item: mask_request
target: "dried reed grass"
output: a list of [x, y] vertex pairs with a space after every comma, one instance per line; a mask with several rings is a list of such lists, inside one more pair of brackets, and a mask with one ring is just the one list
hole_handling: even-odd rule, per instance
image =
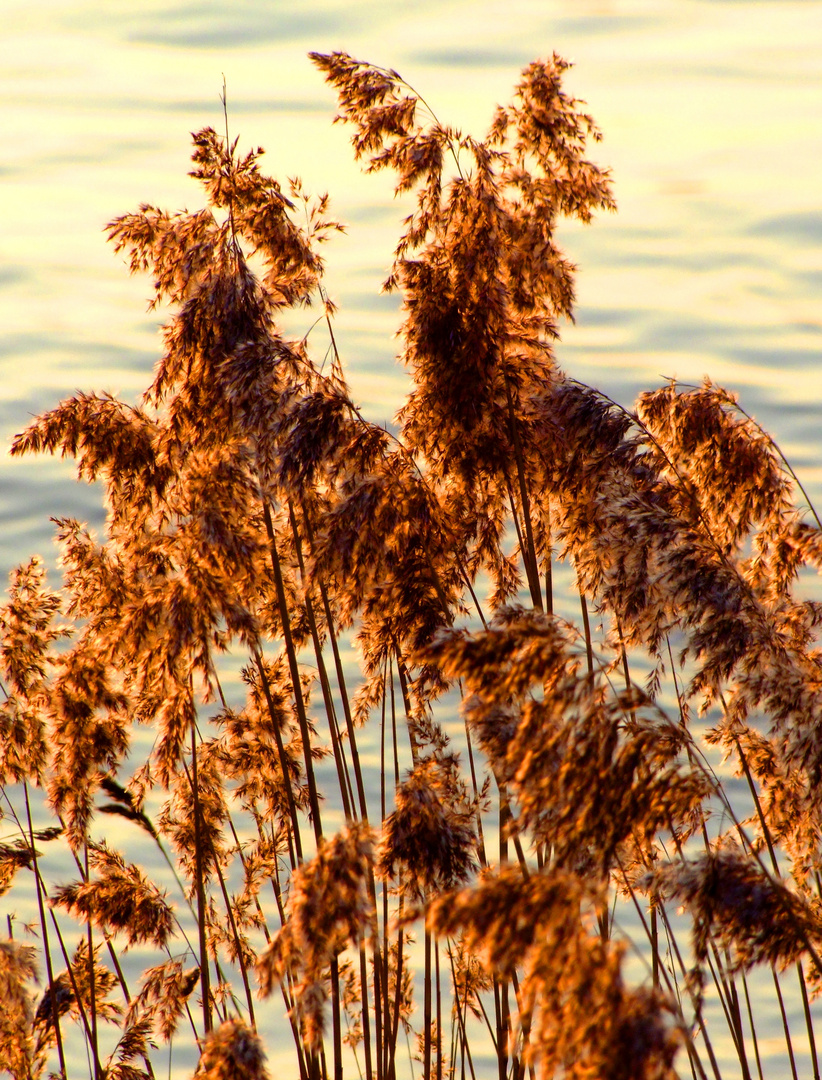
[[[80, 478], [102, 483], [109, 515], [102, 541], [73, 519], [57, 522], [65, 586], [54, 594], [38, 559], [16, 569], [0, 620], [0, 774], [10, 834], [0, 847], [0, 886], [30, 872], [36, 893], [38, 946], [0, 941], [0, 1062], [14, 1080], [83, 1073], [76, 1048], [84, 1044], [95, 1080], [153, 1080], [158, 1045], [194, 1041], [203, 1080], [263, 1080], [276, 1010], [290, 1026], [300, 1080], [351, 1074], [385, 1080], [406, 1074], [403, 1033], [427, 1080], [478, 1074], [477, 1055], [492, 1056], [497, 1077], [619, 1078], [720, 1077], [717, 1042], [729, 1039], [741, 1076], [761, 1065], [758, 1028], [769, 1008], [784, 1011], [787, 968], [797, 968], [812, 1074], [818, 1078], [811, 999], [820, 987], [822, 680], [818, 640], [822, 606], [795, 595], [799, 570], [822, 565], [822, 525], [801, 515], [792, 471], [769, 438], [721, 387], [666, 387], [641, 395], [632, 413], [560, 371], [551, 346], [574, 303], [573, 267], [554, 242], [557, 221], [615, 209], [608, 172], [587, 159], [597, 126], [561, 85], [567, 63], [557, 56], [530, 65], [482, 141], [447, 127], [397, 74], [336, 53], [311, 57], [336, 90], [358, 159], [396, 174], [396, 192], [415, 194], [385, 287], [402, 295], [401, 357], [412, 383], [396, 435], [366, 420], [350, 396], [334, 335], [319, 246], [341, 226], [295, 182], [286, 190], [260, 170], [260, 150], [245, 154], [209, 127], [194, 136], [193, 175], [205, 191], [206, 208], [172, 215], [148, 205], [109, 224], [108, 236], [134, 272], [149, 272], [168, 316], [155, 377], [140, 406], [81, 393], [33, 421], [11, 450], [75, 456]], [[333, 359], [327, 368], [279, 329], [283, 308], [320, 303]], [[740, 821], [692, 720], [698, 708], [749, 789], [754, 813]], [[569, 560], [582, 603], [580, 627], [554, 615], [553, 564]], [[380, 729], [381, 791], [366, 789], [359, 747], [364, 723]], [[467, 731], [461, 754], [443, 723], [443, 693], [458, 690]], [[129, 861], [101, 838], [99, 813], [118, 816], [138, 855]], [[774, 1004], [752, 1000], [746, 976], [759, 964], [773, 968]], [[176, 906], [151, 878], [158, 850], [177, 876], [183, 900]], [[633, 904], [647, 976], [628, 963], [624, 912]], [[77, 880], [55, 884], [50, 855], [58, 838], [76, 865]], [[353, 632], [363, 661], [360, 686], [342, 662], [342, 639]], [[246, 701], [225, 694], [219, 672], [238, 659]], [[150, 725], [155, 740], [144, 762], [133, 758], [137, 725]], [[798, 1076], [798, 1033], [785, 1022], [786, 1056]], [[671, 908], [680, 903], [693, 922], [690, 944]], [[33, 987], [40, 953], [48, 982], [39, 997]], [[345, 824], [329, 836], [332, 793]], [[728, 1027], [724, 1035], [706, 1003], [713, 994]]]

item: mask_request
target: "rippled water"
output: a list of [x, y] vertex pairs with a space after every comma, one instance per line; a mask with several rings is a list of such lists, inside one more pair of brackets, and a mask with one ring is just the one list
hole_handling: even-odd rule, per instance
[[[364, 177], [351, 159], [345, 130], [331, 125], [335, 99], [304, 54], [338, 48], [400, 70], [446, 120], [480, 134], [528, 61], [553, 50], [577, 62], [567, 83], [589, 106], [606, 136], [594, 153], [613, 170], [620, 212], [589, 227], [564, 227], [564, 247], [579, 265], [577, 323], [564, 328], [558, 355], [566, 369], [625, 403], [666, 376], [697, 382], [706, 374], [739, 393], [744, 406], [775, 434], [814, 498], [822, 497], [822, 322], [822, 3], [812, 0], [507, 0], [469, 0], [284, 3], [266, 0], [126, 4], [120, 0], [40, 0], [36, 5], [5, 1], [0, 32], [0, 311], [0, 426], [5, 443], [36, 413], [78, 389], [112, 390], [133, 398], [148, 382], [158, 348], [157, 315], [146, 313], [150, 282], [130, 278], [101, 235], [105, 222], [145, 200], [169, 209], [198, 206], [199, 194], [187, 176], [190, 130], [223, 123], [219, 95], [225, 74], [232, 134], [267, 149], [266, 169], [282, 178], [299, 173], [310, 190], [330, 190], [336, 214], [349, 228], [329, 252], [328, 288], [340, 307], [338, 335], [357, 398], [373, 420], [390, 419], [407, 385], [395, 361], [396, 304], [378, 296], [405, 207], [392, 201], [387, 177]], [[0, 567], [4, 572], [35, 550], [51, 558], [49, 516], [67, 514], [100, 521], [97, 494], [73, 483], [67, 463], [4, 460], [0, 477]]]

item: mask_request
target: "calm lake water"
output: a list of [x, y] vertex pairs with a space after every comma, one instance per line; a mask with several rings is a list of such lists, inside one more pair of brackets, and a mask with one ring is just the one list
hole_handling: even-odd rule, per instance
[[[158, 351], [158, 315], [146, 311], [150, 282], [131, 277], [102, 237], [105, 223], [145, 201], [172, 210], [199, 206], [199, 193], [188, 173], [191, 130], [223, 123], [219, 94], [226, 76], [231, 134], [267, 150], [264, 168], [280, 178], [299, 174], [309, 190], [330, 192], [335, 213], [348, 229], [329, 249], [327, 287], [340, 308], [337, 334], [356, 398], [374, 421], [391, 419], [407, 387], [396, 357], [397, 303], [379, 295], [406, 206], [392, 200], [388, 178], [364, 176], [350, 156], [347, 131], [331, 124], [336, 101], [305, 53], [338, 49], [401, 71], [446, 121], [480, 135], [528, 61], [555, 51], [576, 62], [566, 85], [587, 104], [606, 136], [592, 153], [613, 170], [619, 212], [588, 227], [566, 226], [560, 236], [579, 269], [577, 322], [564, 328], [557, 356], [567, 370], [629, 406], [638, 392], [669, 376], [696, 383], [706, 374], [740, 395], [742, 405], [776, 436], [814, 499], [822, 500], [822, 7], [818, 0], [438, 0], [434, 2], [308, 0], [299, 6], [268, 0], [126, 3], [122, 0], [38, 0], [35, 4], [5, 0], [0, 7], [0, 331], [0, 424], [4, 445], [35, 415], [78, 389], [117, 392], [133, 400], [148, 383]], [[35, 550], [53, 563], [50, 515], [101, 521], [98, 493], [74, 483], [67, 463], [4, 458], [0, 475], [0, 567], [4, 573]], [[768, 1076], [784, 1076], [785, 1062], [776, 1027]], [[308, 311], [293, 328], [303, 334], [315, 316]]]

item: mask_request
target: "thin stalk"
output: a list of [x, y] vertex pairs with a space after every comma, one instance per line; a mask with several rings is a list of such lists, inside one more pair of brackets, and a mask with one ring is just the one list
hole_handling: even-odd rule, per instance
[[48, 981], [48, 991], [51, 1004], [52, 1020], [54, 1027], [61, 1077], [67, 1078], [66, 1066], [59, 1015], [54, 987], [54, 976], [43, 894], [43, 886], [35, 842], [28, 788], [28, 784], [24, 779], [23, 786], [33, 870], [34, 870], [37, 899], [43, 938], [43, 944]]
[[583, 623], [588, 671], [588, 675], [593, 675], [594, 667], [593, 651], [589, 617], [586, 599], [583, 591], [581, 589], [579, 593]]
[[[396, 1080], [396, 1049], [398, 1037], [402, 1002], [402, 986], [404, 957], [403, 952], [404, 934], [402, 922], [404, 899], [401, 891], [398, 902], [397, 935], [397, 955], [395, 973], [395, 986], [393, 1016], [387, 1021], [384, 1035], [386, 1063], [385, 1074], [386, 1080]], [[400, 780], [397, 725], [393, 670], [393, 665], [390, 655], [385, 662], [385, 672], [383, 686], [383, 711], [385, 707], [386, 695], [386, 679], [390, 692], [392, 743], [395, 787], [399, 785]], [[389, 998], [388, 966], [390, 954], [386, 945], [386, 980], [384, 992], [387, 1005]], [[383, 766], [383, 784], [382, 819], [386, 817], [385, 788], [384, 780], [385, 771]]]
[[[103, 929], [103, 935], [106, 943], [110, 958], [115, 969], [124, 998], [127, 1005], [130, 1003], [131, 999], [126, 980], [111, 938], [107, 932]], [[84, 868], [83, 864], [77, 855], [73, 850], [72, 854], [79, 873], [84, 881], [88, 881], [89, 877], [88, 870]], [[58, 820], [62, 828], [65, 828], [61, 815], [57, 815]], [[146, 1062], [147, 1065], [150, 1069], [150, 1063]], [[156, 834], [153, 839], [157, 840]]]
[[543, 607], [538, 570], [538, 563], [534, 541], [521, 441], [514, 411], [513, 398], [508, 378], [506, 376], [505, 383], [510, 428], [514, 447], [521, 506], [526, 543], [526, 547], [522, 554], [534, 606], [537, 610], [542, 611]]
[[707, 960], [719, 997], [731, 1037], [735, 1047], [742, 1071], [742, 1080], [752, 1080], [747, 1060], [747, 1055], [745, 1050], [744, 1035], [735, 987], [733, 982], [728, 980], [721, 962], [717, 948], [712, 940], [711, 947], [716, 965], [716, 968], [709, 954]]
[[624, 678], [627, 690], [630, 691], [632, 686], [629, 670], [629, 663], [620, 621], [617, 615], [616, 622]]
[[[483, 1017], [493, 1048], [495, 1056], [499, 1059], [499, 1050], [496, 1035], [496, 1025], [491, 1021], [481, 995], [477, 995], [476, 999], [482, 1013]], [[495, 1001], [495, 1010], [497, 1006], [496, 1000]], [[496, 976], [494, 980], [496, 984]], [[495, 998], [496, 998], [496, 989], [495, 991]]]
[[[89, 956], [88, 961], [89, 996], [90, 1024], [95, 1072], [95, 1080], [100, 1080], [101, 1072], [99, 1057], [98, 1024], [96, 994], [96, 975], [94, 961], [94, 946], [93, 931], [91, 920], [87, 919], [86, 924], [87, 944]], [[87, 841], [83, 844], [84, 856], [84, 867], [86, 880], [88, 880], [89, 871], [88, 856], [88, 846]]]
[[[383, 1080], [385, 1052], [384, 1041], [386, 1033], [383, 1026], [383, 1011], [382, 1006], [383, 998], [387, 996], [387, 974], [388, 960], [386, 955], [385, 964], [385, 975], [383, 979], [383, 962], [376, 925], [374, 931], [374, 952], [373, 961], [374, 983], [374, 1014], [375, 1056], [377, 1064], [377, 1080]], [[368, 883], [371, 898], [376, 922], [376, 890], [373, 876], [371, 876]]]
[[244, 988], [251, 1027], [256, 1031], [256, 1022], [253, 1004], [253, 998], [240, 936], [231, 902], [222, 869], [217, 861], [215, 861], [215, 868], [223, 897], [235, 945], [239, 967]]
[[[514, 1080], [521, 1080], [524, 1070], [524, 1063], [523, 1056], [530, 1040], [531, 1024], [531, 1013], [523, 1010], [520, 990], [519, 979], [516, 969], [514, 969], [511, 981], [515, 996], [517, 1015], [520, 1019], [520, 1028], [522, 1039], [522, 1045], [519, 1053], [514, 1049], [512, 1060]], [[531, 1072], [532, 1080], [535, 1080], [533, 1066]]]
[[460, 1080], [465, 1080], [465, 1058], [464, 1051], [460, 1052], [460, 1043], [458, 1029], [458, 1024], [456, 1018], [456, 1009], [452, 1007], [451, 1018], [450, 1033], [449, 1056], [449, 1077], [454, 1078], [457, 1074], [457, 1062], [459, 1057], [461, 1066], [460, 1075]]
[[399, 646], [395, 644], [397, 663], [397, 668], [403, 700], [412, 755], [412, 764], [416, 766], [418, 758], [418, 743], [414, 723], [412, 717], [411, 703], [408, 688], [405, 666]]
[[390, 691], [392, 727], [392, 741], [395, 785], [398, 786], [400, 782], [399, 753], [396, 708], [393, 669], [393, 663], [390, 657], [387, 662], [388, 675]]
[[[384, 822], [387, 812], [386, 769], [386, 751], [385, 747], [386, 737], [386, 714], [387, 692], [386, 680], [387, 668], [386, 663], [386, 673], [383, 677], [380, 725], [380, 820]], [[394, 710], [393, 689], [392, 685], [392, 714]]]
[[[505, 829], [506, 839], [510, 835], [523, 876], [527, 880], [530, 876], [530, 871], [523, 851], [518, 825], [510, 806], [506, 785], [498, 780], [495, 773], [499, 794], [500, 806], [499, 810], [500, 818], [500, 829]], [[508, 860], [506, 841], [504, 862]], [[501, 839], [501, 852], [502, 850], [502, 837]]]
[[[87, 1051], [93, 1057], [95, 1074], [102, 1074], [102, 1069], [98, 1056], [98, 1049], [92, 1038], [91, 1027], [81, 991], [78, 985], [65, 942], [54, 911], [50, 910], [50, 915], [66, 965], [66, 973], [71, 985], [87, 1040]], [[48, 991], [53, 992], [51, 986]]]
[[[399, 895], [398, 918], [399, 926], [398, 933], [393, 1016], [390, 1028], [390, 1038], [387, 1032], [388, 1054], [388, 1063], [385, 1075], [387, 1080], [395, 1080], [396, 1074], [396, 1047], [398, 1038], [402, 1003], [402, 987], [404, 971], [404, 961], [403, 944], [404, 932], [402, 926], [402, 919], [404, 903], [403, 896]], [[386, 998], [388, 995], [388, 989], [386, 985]]]
[[[390, 1050], [389, 1049], [391, 1028], [388, 971], [390, 954], [388, 937], [389, 927], [389, 905], [388, 888], [384, 886], [382, 892], [382, 952], [385, 959], [385, 976], [381, 1002], [377, 996], [375, 987], [375, 1020], [377, 1044], [382, 1040], [382, 1068], [384, 1076], [388, 1074]], [[386, 771], [385, 765], [386, 753], [386, 717], [387, 691], [384, 675], [383, 679], [380, 724], [380, 812], [382, 821], [386, 820], [387, 812]]]
[[[484, 869], [487, 865], [487, 861], [481, 811], [479, 804], [479, 792], [470, 730], [466, 716], [464, 722], [469, 766], [474, 797], [477, 802], [476, 821], [478, 842], [477, 851], [480, 864]], [[460, 680], [460, 690], [462, 694], [462, 684]]]
[[[771, 832], [767, 822], [756, 785], [745, 753], [737, 736], [734, 741], [750, 792], [754, 801], [763, 836], [766, 842], [775, 878], [782, 879]], [[801, 962], [797, 963], [800, 991], [808, 1036], [814, 1080], [819, 1080], [820, 1075], [817, 1055], [813, 1021], [811, 1016], [806, 984]]]
[[334, 1080], [343, 1080], [341, 1017], [340, 988], [339, 975], [339, 964], [338, 957], [334, 956], [330, 963], [332, 1014], [332, 1030], [334, 1062]]
[[[365, 784], [363, 780], [355, 730], [349, 700], [345, 676], [339, 649], [335, 625], [327, 590], [321, 580], [318, 585], [323, 606], [327, 630], [334, 660], [338, 687], [344, 713], [359, 803], [361, 820], [368, 821]], [[306, 533], [309, 545], [313, 549], [313, 532], [309, 517], [306, 513], [305, 518]]]
[[293, 505], [289, 500], [289, 517], [302, 581], [305, 594], [305, 609], [313, 644], [325, 710], [328, 720], [333, 752], [346, 822], [354, 819], [352, 811], [353, 792], [337, 723], [336, 713], [327, 672], [309, 587], [302, 550], [302, 544]]
[[[236, 853], [240, 861], [244, 874], [248, 877], [248, 864], [230, 812], [226, 819], [234, 841]], [[254, 899], [256, 909], [261, 918], [261, 928], [267, 943], [271, 943], [270, 933], [266, 924], [263, 911], [258, 896], [255, 892]], [[263, 840], [263, 834], [258, 816], [253, 814], [259, 837]], [[224, 880], [220, 870], [220, 882], [224, 886]], [[223, 889], [225, 897], [225, 888]]]
[[461, 560], [458, 559], [458, 567], [464, 583], [468, 589], [480, 620], [484, 629], [488, 629], [488, 624], [470, 578], [467, 571], [464, 567]]
[[268, 535], [272, 567], [274, 576], [283, 635], [300, 731], [302, 740], [312, 822], [317, 843], [322, 839], [322, 827], [319, 801], [311, 753], [311, 743], [307, 717], [295, 647], [291, 630], [291, 624], [280, 561], [278, 553], [271, 515], [268, 503], [264, 499], [263, 506], [265, 526]]
[[307, 595], [305, 603], [307, 619], [312, 637], [323, 699], [329, 726], [329, 730], [345, 820], [349, 822], [356, 819], [356, 812], [354, 808], [354, 794], [339, 727], [328, 675], [323, 656], [315, 616], [310, 598]]
[[[509, 1023], [508, 981], [506, 979], [498, 980], [495, 974], [495, 1006], [497, 1059], [499, 1080], [506, 1080], [508, 1069], [508, 1059], [507, 1054]], [[499, 862], [501, 867], [509, 862], [506, 822], [511, 812], [500, 788], [499, 819]]]
[[207, 1035], [212, 1028], [209, 963], [206, 934], [206, 910], [202, 840], [202, 826], [199, 797], [197, 749], [195, 723], [191, 724], [191, 747], [192, 771], [190, 779], [193, 801], [195, 844], [195, 863], [197, 907], [197, 916], [199, 940], [201, 986], [204, 1030]]
[[[721, 1080], [719, 1069], [715, 1054], [702, 1013], [702, 1008], [687, 980], [687, 974], [683, 959], [664, 906], [659, 907], [667, 938], [675, 956], [682, 975], [686, 977], [686, 985], [694, 1010], [695, 1019], [705, 1046], [715, 1079]], [[706, 1074], [689, 1032], [684, 1027], [689, 1054], [692, 1063], [702, 1080], [707, 1080]], [[671, 991], [671, 980], [664, 966], [660, 965], [659, 969], [665, 981], [667, 988]], [[638, 911], [647, 936], [648, 928], [636, 898], [632, 893], [632, 899]]]
[[438, 939], [434, 938], [435, 981], [436, 997], [436, 1049], [437, 1061], [436, 1072], [437, 1080], [443, 1080], [442, 1057], [442, 1005], [439, 945]]
[[326, 624], [333, 653], [338, 685], [342, 703], [351, 753], [352, 764], [354, 771], [361, 818], [364, 822], [368, 820], [365, 785], [363, 779], [355, 729], [351, 712], [341, 658], [327, 594], [322, 584], [320, 587], [326, 619]]
[[798, 1076], [789, 1025], [787, 1014], [785, 1007], [782, 993], [776, 969], [772, 966], [771, 970], [777, 996], [789, 1058], [793, 1080], [798, 1080]]
[[276, 716], [276, 711], [266, 673], [262, 655], [258, 647], [254, 645], [253, 654], [260, 679], [260, 683], [267, 705], [277, 748], [286, 795], [291, 823], [291, 833], [296, 851], [291, 856], [292, 870], [303, 860], [303, 856], [299, 823], [296, 804], [292, 788], [291, 771], [282, 736]]
[[[448, 952], [452, 974], [452, 980], [454, 985], [456, 998], [456, 1016], [459, 1027], [462, 1050], [462, 1072], [464, 1077], [464, 1063], [466, 1055], [472, 1080], [476, 1080], [476, 1076], [466, 1031], [466, 1021], [468, 1009], [468, 979], [466, 974], [465, 1001], [461, 1006], [459, 995], [453, 952], [449, 945]], [[463, 1006], [465, 1011], [463, 1014]]]
[[750, 1027], [754, 1051], [759, 1080], [764, 1080], [758, 1042], [752, 1009], [752, 1005], [748, 988], [747, 980], [744, 969], [741, 974], [746, 1004], [746, 1009]]
[[414, 1056], [412, 1052], [409, 1033], [407, 1029], [405, 1033], [406, 1037], [406, 1044], [408, 1055], [408, 1061], [411, 1080], [416, 1080], [414, 1065]]
[[[288, 967], [286, 980], [279, 982], [286, 1012], [291, 1028], [297, 1053], [301, 1080], [308, 1080], [309, 1070], [296, 1016], [296, 1010], [291, 992], [292, 978], [290, 966]], [[271, 877], [271, 882], [282, 927], [286, 924], [285, 914], [279, 877], [279, 863], [275, 859], [275, 872]], [[269, 940], [268, 930], [265, 928], [266, 939]]]
[[498, 1033], [498, 1061], [501, 1078], [507, 1076], [508, 1066], [508, 1048], [511, 1025], [510, 1021], [509, 980], [501, 980], [500, 1007], [500, 1027]]
[[372, 1080], [373, 1075], [372, 1066], [372, 1053], [370, 1027], [370, 1013], [369, 1004], [367, 958], [364, 942], [360, 942], [359, 949], [361, 995], [362, 1012], [363, 1044], [365, 1063], [365, 1074], [366, 1080]]
[[[740, 1063], [744, 1080], [750, 1080], [750, 1074], [745, 1047], [745, 1038], [742, 1024], [737, 991], [733, 979], [728, 979], [718, 948], [711, 934], [708, 941], [716, 964], [711, 961], [710, 955], [707, 956], [708, 964]], [[679, 859], [684, 861], [684, 855], [679, 838], [670, 821], [669, 828]], [[710, 855], [711, 848], [705, 822], [703, 817], [701, 833], [706, 850]]]
[[[749, 789], [757, 811], [757, 815], [768, 850], [774, 875], [777, 879], [781, 879], [781, 874], [770, 829], [766, 820], [757, 788], [745, 753], [737, 736], [734, 741], [743, 769]], [[723, 698], [723, 708], [725, 703]]]
[[526, 579], [529, 580], [529, 590], [530, 588], [530, 580], [528, 577], [527, 554], [526, 542], [519, 519], [520, 515], [518, 510], [513, 488], [507, 474], [506, 477], [506, 486], [513, 524], [514, 524], [518, 544], [523, 557], [523, 561], [526, 571]]
[[432, 944], [431, 933], [426, 925], [424, 932], [424, 991], [423, 1014], [423, 1080], [431, 1080], [432, 1041], [431, 1036], [432, 1014]]
[[820, 1076], [819, 1063], [816, 1050], [816, 1044], [812, 1017], [810, 1011], [810, 1005], [804, 973], [801, 961], [797, 961], [797, 970], [800, 992], [809, 1040], [812, 1066], [813, 1068], [813, 1080], [820, 1080]]
[[[715, 1080], [721, 1080], [720, 1072], [709, 1036], [702, 1015], [702, 1007], [686, 977], [686, 987], [694, 1007], [695, 1019], [705, 1043]], [[652, 935], [641, 904], [626, 874], [621, 862], [617, 856], [617, 864], [638, 917], [648, 940], [652, 943]], [[687, 976], [686, 968], [663, 904], [658, 906], [669, 942], [683, 976]], [[682, 1017], [682, 1030], [686, 1037], [689, 1054], [700, 1076], [700, 1080], [708, 1080], [685, 1022], [685, 1018], [679, 1010]], [[659, 969], [670, 992], [674, 996], [670, 977], [663, 964]]]
[[550, 615], [554, 615], [553, 599], [552, 561], [551, 528], [549, 511], [546, 507], [543, 511], [543, 518], [544, 520], [543, 529], [545, 540], [544, 573], [545, 585], [546, 613]]

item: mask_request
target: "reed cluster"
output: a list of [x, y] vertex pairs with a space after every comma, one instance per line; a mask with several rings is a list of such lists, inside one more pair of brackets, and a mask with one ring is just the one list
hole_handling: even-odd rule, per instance
[[[36, 419], [14, 442], [12, 452], [73, 455], [81, 478], [102, 484], [108, 517], [100, 539], [75, 519], [56, 522], [65, 584], [54, 593], [37, 558], [15, 570], [1, 618], [0, 776], [3, 784], [0, 884], [10, 897], [28, 879], [37, 905], [30, 928], [11, 916], [0, 949], [0, 1063], [15, 1080], [90, 1075], [96, 1080], [149, 1080], [173, 1066], [205, 1080], [449, 1078], [655, 1080], [725, 1076], [728, 1044], [736, 1076], [765, 1075], [761, 1030], [777, 1017], [792, 1074], [819, 1077], [811, 1002], [821, 983], [822, 604], [801, 598], [799, 574], [822, 563], [822, 528], [776, 445], [721, 387], [667, 385], [641, 396], [631, 412], [560, 371], [552, 351], [561, 319], [573, 316], [574, 269], [554, 240], [557, 221], [615, 209], [609, 174], [586, 157], [600, 132], [561, 84], [567, 64], [557, 56], [531, 65], [481, 141], [444, 125], [401, 76], [338, 53], [311, 57], [335, 89], [358, 156], [414, 198], [385, 288], [402, 296], [401, 357], [412, 387], [392, 428], [366, 420], [349, 393], [323, 277], [321, 246], [338, 228], [327, 202], [264, 175], [259, 157], [207, 128], [194, 135], [193, 174], [206, 193], [203, 210], [170, 214], [146, 204], [107, 227], [115, 249], [154, 280], [155, 302], [168, 312], [156, 374], [140, 405], [83, 392]], [[315, 303], [321, 318], [301, 341], [284, 334], [283, 311]], [[579, 618], [562, 618], [554, 580], [568, 582]], [[291, 1029], [292, 1071], [265, 1063]], [[160, 859], [177, 875], [174, 898], [151, 879]], [[55, 848], [74, 865], [68, 883], [49, 874]], [[772, 978], [772, 1000], [750, 984], [760, 967]], [[118, 852], [105, 837], [115, 830], [139, 855]], [[748, 800], [728, 797], [734, 770]], [[461, 699], [462, 734], [453, 723], [453, 696]], [[361, 661], [358, 675], [346, 657], [353, 640]]]

